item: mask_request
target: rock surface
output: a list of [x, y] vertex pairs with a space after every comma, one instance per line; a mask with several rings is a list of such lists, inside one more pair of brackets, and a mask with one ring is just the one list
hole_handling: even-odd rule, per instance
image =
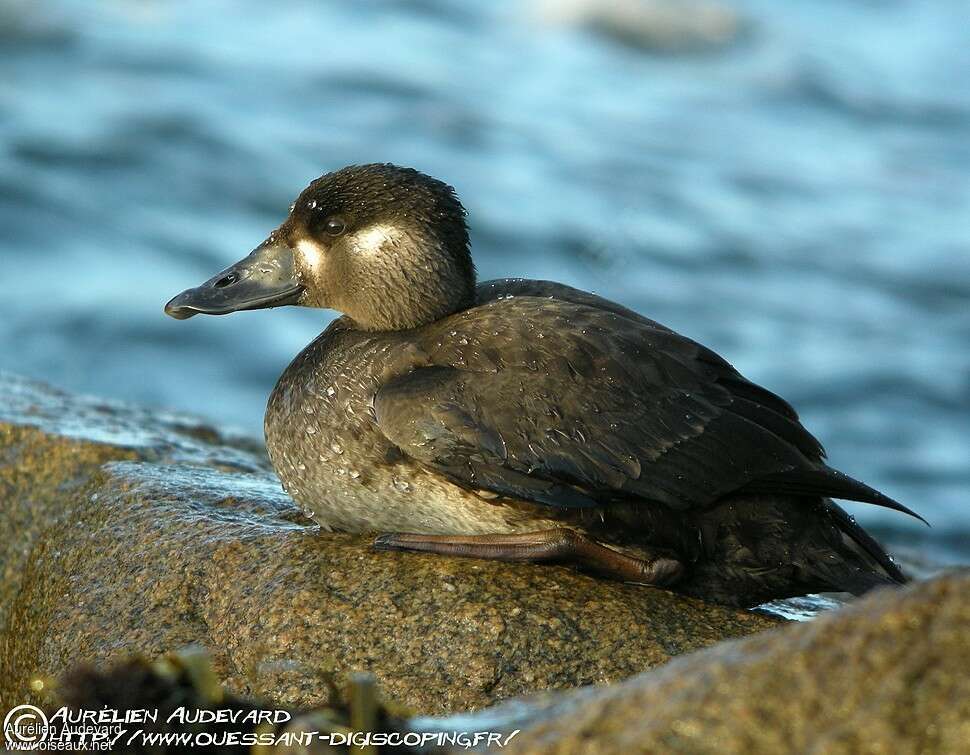
[[[765, 754], [782, 752], [903, 754], [908, 753], [970, 754], [970, 569], [897, 590], [881, 590], [855, 604], [806, 623], [791, 624], [770, 632], [703, 650], [613, 686], [548, 695], [532, 701], [515, 701], [461, 720], [467, 730], [482, 728], [522, 730], [502, 752], [506, 755], [529, 753], [724, 753]], [[424, 725], [446, 731], [455, 723], [443, 721]]]
[[737, 9], [718, 0], [611, 0], [607, 3], [596, 0], [538, 0], [535, 4], [538, 17], [547, 23], [585, 29], [605, 39], [641, 52], [667, 54], [672, 53], [709, 52], [723, 48], [738, 39], [747, 26]]
[[768, 617], [706, 605], [660, 590], [602, 581], [561, 568], [373, 552], [367, 537], [321, 533], [282, 492], [258, 443], [220, 433], [195, 419], [64, 394], [34, 382], [0, 373], [0, 527], [5, 534], [0, 546], [0, 710], [32, 700], [28, 682], [35, 676], [54, 676], [81, 662], [103, 663], [130, 652], [151, 656], [195, 642], [210, 650], [226, 687], [241, 694], [266, 698], [279, 705], [307, 706], [328, 703], [327, 678], [358, 670], [374, 671], [388, 697], [425, 714], [474, 708], [537, 690], [614, 682], [667, 661], [675, 655], [777, 625]]

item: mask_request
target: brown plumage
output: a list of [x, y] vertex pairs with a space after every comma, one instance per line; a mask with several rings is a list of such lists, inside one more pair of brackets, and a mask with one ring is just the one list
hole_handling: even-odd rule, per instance
[[616, 578], [655, 583], [719, 602], [743, 606], [818, 590], [861, 591], [906, 579], [880, 547], [827, 496], [863, 501], [910, 513], [904, 506], [825, 465], [823, 449], [784, 400], [747, 380], [711, 350], [617, 304], [556, 283], [524, 280], [492, 281], [475, 286], [462, 210], [449, 187], [417, 172], [381, 164], [345, 169], [316, 180], [298, 199], [287, 221], [248, 258], [168, 303], [167, 312], [178, 317], [289, 303], [337, 308], [346, 313], [296, 358], [273, 391], [266, 414], [267, 443], [275, 468], [295, 499], [326, 529], [387, 531], [377, 547], [521, 560], [569, 561]]

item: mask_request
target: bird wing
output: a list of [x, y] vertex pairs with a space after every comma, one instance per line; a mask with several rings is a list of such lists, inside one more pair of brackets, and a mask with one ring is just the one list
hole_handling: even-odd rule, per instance
[[742, 488], [756, 492], [759, 479], [769, 481], [764, 492], [782, 492], [787, 474], [792, 475], [792, 494], [822, 495], [829, 469], [822, 463], [823, 450], [786, 402], [743, 378], [734, 368], [704, 346], [618, 307], [598, 307], [596, 296], [581, 304], [554, 296], [499, 296], [424, 328], [418, 336], [424, 365], [384, 383], [375, 397], [374, 407], [379, 427], [405, 454], [464, 486], [556, 506], [596, 506], [621, 498], [658, 502], [680, 510], [706, 506]]

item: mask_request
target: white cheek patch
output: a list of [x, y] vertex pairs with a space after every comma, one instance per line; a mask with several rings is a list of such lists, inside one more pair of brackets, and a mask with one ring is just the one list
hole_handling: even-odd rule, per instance
[[351, 236], [351, 242], [354, 253], [364, 255], [375, 255], [384, 252], [386, 248], [395, 244], [403, 235], [399, 229], [393, 226], [381, 224], [376, 224], [356, 233]]
[[305, 266], [308, 269], [314, 270], [318, 269], [324, 257], [324, 251], [320, 245], [311, 239], [301, 239], [295, 245], [297, 252], [301, 256]]

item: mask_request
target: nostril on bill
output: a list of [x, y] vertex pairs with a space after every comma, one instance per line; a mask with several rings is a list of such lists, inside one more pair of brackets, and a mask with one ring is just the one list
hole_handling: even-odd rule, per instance
[[234, 284], [238, 279], [238, 275], [235, 273], [230, 273], [217, 281], [214, 286], [218, 288], [222, 288]]

